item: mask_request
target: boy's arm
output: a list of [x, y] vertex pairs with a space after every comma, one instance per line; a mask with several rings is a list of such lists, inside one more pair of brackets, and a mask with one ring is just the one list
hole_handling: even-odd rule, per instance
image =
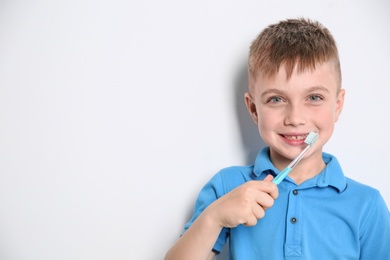
[[215, 243], [223, 227], [214, 224], [212, 220], [207, 213], [207, 208], [194, 222], [188, 230], [182, 235], [171, 249], [167, 253], [164, 260], [172, 260], [176, 259], [180, 260], [184, 259], [188, 260], [195, 259], [193, 260], [205, 259], [210, 260], [214, 258], [215, 254], [212, 250]]
[[241, 224], [248, 226], [252, 226], [256, 224], [258, 219], [263, 217], [266, 209], [272, 206], [274, 201], [278, 195], [278, 190], [276, 185], [270, 181], [274, 178], [270, 175], [263, 181], [250, 181], [245, 183], [211, 203], [198, 217], [189, 228], [179, 239], [166, 255], [165, 260], [184, 259], [189, 260], [193, 259], [197, 260], [202, 259], [213, 259], [214, 254], [212, 250], [223, 227], [233, 228]]

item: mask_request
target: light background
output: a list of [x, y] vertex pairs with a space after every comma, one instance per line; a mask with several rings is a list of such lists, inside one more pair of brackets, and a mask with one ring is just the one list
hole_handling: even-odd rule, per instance
[[390, 100], [390, 2], [385, 0], [297, 1], [204, 1], [187, 1], [51, 0], [0, 0], [0, 260], [161, 259], [180, 234], [191, 213], [197, 193], [210, 177], [223, 167], [251, 163], [262, 143], [245, 109], [242, 97], [246, 87], [246, 61], [249, 44], [266, 25], [286, 18], [307, 17], [318, 20], [331, 30], [338, 44], [342, 63], [343, 87], [347, 90], [345, 107], [332, 139], [324, 150], [337, 156], [347, 176], [377, 188], [390, 206], [389, 169], [388, 109]]

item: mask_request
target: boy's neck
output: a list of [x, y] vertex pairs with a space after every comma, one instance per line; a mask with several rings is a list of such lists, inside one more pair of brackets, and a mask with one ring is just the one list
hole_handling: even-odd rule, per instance
[[[322, 152], [319, 153], [315, 154], [313, 154], [307, 158], [303, 158], [292, 170], [289, 174], [289, 177], [294, 180], [294, 181], [298, 186], [307, 180], [312, 178], [320, 173], [326, 166], [325, 162], [323, 160], [322, 156]], [[277, 167], [280, 171], [284, 169], [287, 165], [282, 165], [274, 162], [275, 167]]]
[[308, 165], [305, 164], [306, 162], [302, 160], [297, 166], [295, 166], [293, 170], [289, 173], [289, 177], [298, 185], [299, 185], [308, 180], [314, 177], [320, 173], [322, 172], [322, 171], [326, 166], [325, 162], [324, 162], [321, 157], [321, 161], [318, 163], [312, 164], [311, 162], [307, 162]]

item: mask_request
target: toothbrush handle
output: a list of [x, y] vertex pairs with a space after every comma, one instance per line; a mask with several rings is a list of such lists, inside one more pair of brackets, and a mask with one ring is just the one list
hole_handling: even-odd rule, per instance
[[293, 168], [287, 167], [282, 171], [271, 181], [277, 185], [281, 183], [282, 181], [288, 174], [292, 169]]

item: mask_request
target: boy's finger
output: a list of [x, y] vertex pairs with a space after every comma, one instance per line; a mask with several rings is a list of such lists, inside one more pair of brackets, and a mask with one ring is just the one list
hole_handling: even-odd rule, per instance
[[[279, 194], [278, 195], [278, 190], [276, 187], [276, 190], [272, 192], [268, 193], [274, 198], [272, 199], [276, 199], [277, 198]], [[265, 177], [267, 178], [264, 178], [264, 181], [269, 182], [273, 182], [271, 181], [275, 178], [270, 174]]]
[[269, 176], [268, 174], [264, 180], [265, 181], [271, 182], [274, 178], [270, 173]]

